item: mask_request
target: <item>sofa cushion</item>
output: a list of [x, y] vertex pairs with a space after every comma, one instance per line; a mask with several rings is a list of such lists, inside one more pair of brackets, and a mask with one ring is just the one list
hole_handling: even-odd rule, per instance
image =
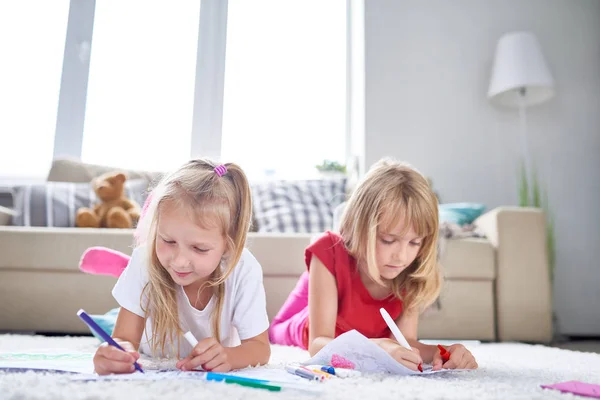
[[496, 278], [496, 251], [488, 239], [474, 238], [467, 238], [448, 240], [444, 251], [441, 257], [442, 270], [446, 279], [488, 280], [492, 280]]
[[284, 232], [307, 233], [322, 232], [332, 228], [333, 211], [339, 204], [345, 200], [346, 177], [332, 179], [273, 181], [252, 184], [252, 195], [255, 218], [258, 232]]
[[5, 226], [10, 225], [12, 219], [15, 214], [14, 210], [1, 206], [0, 207], [0, 226]]
[[92, 179], [101, 175], [107, 172], [116, 171], [120, 171], [125, 173], [129, 179], [143, 179], [149, 182], [154, 182], [160, 179], [162, 173], [149, 171], [130, 170], [108, 165], [101, 165], [85, 163], [76, 159], [68, 158], [56, 158], [53, 162], [46, 181], [55, 182], [69, 182], [84, 183], [91, 182]]
[[[14, 209], [16, 214], [13, 218], [13, 225], [20, 226], [63, 227], [75, 227], [75, 216], [78, 209], [82, 207], [93, 207], [98, 201], [90, 182], [84, 183], [60, 182], [44, 182], [42, 183], [30, 184], [13, 187]], [[126, 180], [125, 187], [125, 194], [131, 199], [142, 205], [147, 195], [148, 182], [143, 179]]]

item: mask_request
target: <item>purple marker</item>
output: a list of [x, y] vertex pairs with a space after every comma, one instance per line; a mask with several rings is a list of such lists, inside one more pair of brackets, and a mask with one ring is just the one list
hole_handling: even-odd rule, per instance
[[296, 375], [305, 379], [317, 381], [321, 381], [325, 378], [324, 377], [316, 374], [309, 370], [301, 367], [287, 366], [286, 365], [286, 370], [290, 373]]
[[[80, 319], [82, 319], [88, 326], [91, 329], [104, 339], [108, 344], [113, 346], [123, 351], [126, 351], [109, 335], [81, 308], [77, 313]], [[139, 372], [144, 373], [144, 372], [138, 363], [134, 361], [134, 366]]]

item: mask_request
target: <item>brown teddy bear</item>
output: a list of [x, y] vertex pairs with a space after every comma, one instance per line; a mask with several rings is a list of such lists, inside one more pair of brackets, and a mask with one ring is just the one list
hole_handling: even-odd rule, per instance
[[113, 228], [132, 228], [138, 220], [140, 215], [140, 206], [134, 201], [127, 198], [124, 194], [124, 184], [126, 180], [125, 174], [118, 172], [108, 172], [92, 180], [92, 185], [97, 196], [101, 202], [92, 209], [83, 207], [77, 210], [76, 219], [76, 227], [89, 227], [96, 228], [100, 227]]

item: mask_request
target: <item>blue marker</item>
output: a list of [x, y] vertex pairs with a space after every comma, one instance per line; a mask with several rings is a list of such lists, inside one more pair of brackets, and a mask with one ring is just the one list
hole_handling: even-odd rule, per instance
[[[92, 330], [109, 344], [123, 351], [126, 351], [116, 342], [115, 342], [113, 338], [109, 335], [81, 308], [77, 313], [78, 317], [84, 321], [88, 326]], [[134, 366], [139, 372], [144, 373], [144, 372], [138, 363], [134, 361]]]
[[330, 366], [321, 366], [321, 371], [326, 372], [332, 375], [335, 375], [335, 371], [334, 367]]
[[322, 371], [338, 377], [343, 378], [362, 376], [360, 372], [356, 370], [347, 369], [343, 368], [334, 368], [333, 366], [325, 365], [317, 365], [309, 367], [313, 368], [318, 369]]

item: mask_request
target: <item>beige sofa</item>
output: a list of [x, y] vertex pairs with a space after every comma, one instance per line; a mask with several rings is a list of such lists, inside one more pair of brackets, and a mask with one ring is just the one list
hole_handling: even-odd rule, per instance
[[[544, 214], [538, 209], [501, 207], [490, 211], [477, 220], [476, 225], [486, 234], [486, 239], [465, 238], [447, 240], [441, 262], [446, 280], [438, 304], [422, 314], [418, 337], [424, 339], [475, 339], [487, 341], [510, 341], [549, 342], [552, 338], [550, 287], [546, 250]], [[78, 270], [79, 258], [88, 247], [103, 246], [131, 254], [132, 230], [122, 230], [5, 226], [11, 221], [9, 209], [0, 209], [0, 331], [18, 332], [23, 331], [87, 333], [87, 328], [76, 316], [77, 309], [83, 308], [90, 313], [100, 314], [118, 306], [110, 294], [115, 278], [89, 275]], [[267, 299], [268, 316], [272, 319], [304, 270], [304, 250], [315, 234], [254, 233], [249, 234], [247, 245], [262, 265]], [[84, 165], [72, 161], [54, 161], [48, 180], [76, 182], [85, 182], [106, 171], [108, 167]], [[128, 171], [130, 176], [152, 179], [156, 174]]]
[[[484, 215], [477, 222], [489, 239], [456, 239], [448, 241], [442, 262], [446, 279], [438, 308], [423, 314], [418, 336], [423, 339], [469, 339], [511, 341], [548, 342], [552, 339], [550, 294], [544, 235], [544, 216], [539, 210], [518, 208], [499, 208]], [[104, 313], [117, 305], [109, 292], [116, 280], [110, 277], [89, 275], [78, 271], [78, 262], [85, 249], [92, 246], [104, 246], [131, 254], [132, 230], [79, 229], [75, 228], [41, 228], [2, 226], [0, 230], [0, 331], [29, 331], [83, 333], [88, 331], [76, 316], [77, 309], [83, 308], [92, 313]], [[269, 318], [273, 317], [304, 270], [303, 251], [312, 238], [310, 234], [276, 234], [250, 233], [248, 245], [263, 267]]]

